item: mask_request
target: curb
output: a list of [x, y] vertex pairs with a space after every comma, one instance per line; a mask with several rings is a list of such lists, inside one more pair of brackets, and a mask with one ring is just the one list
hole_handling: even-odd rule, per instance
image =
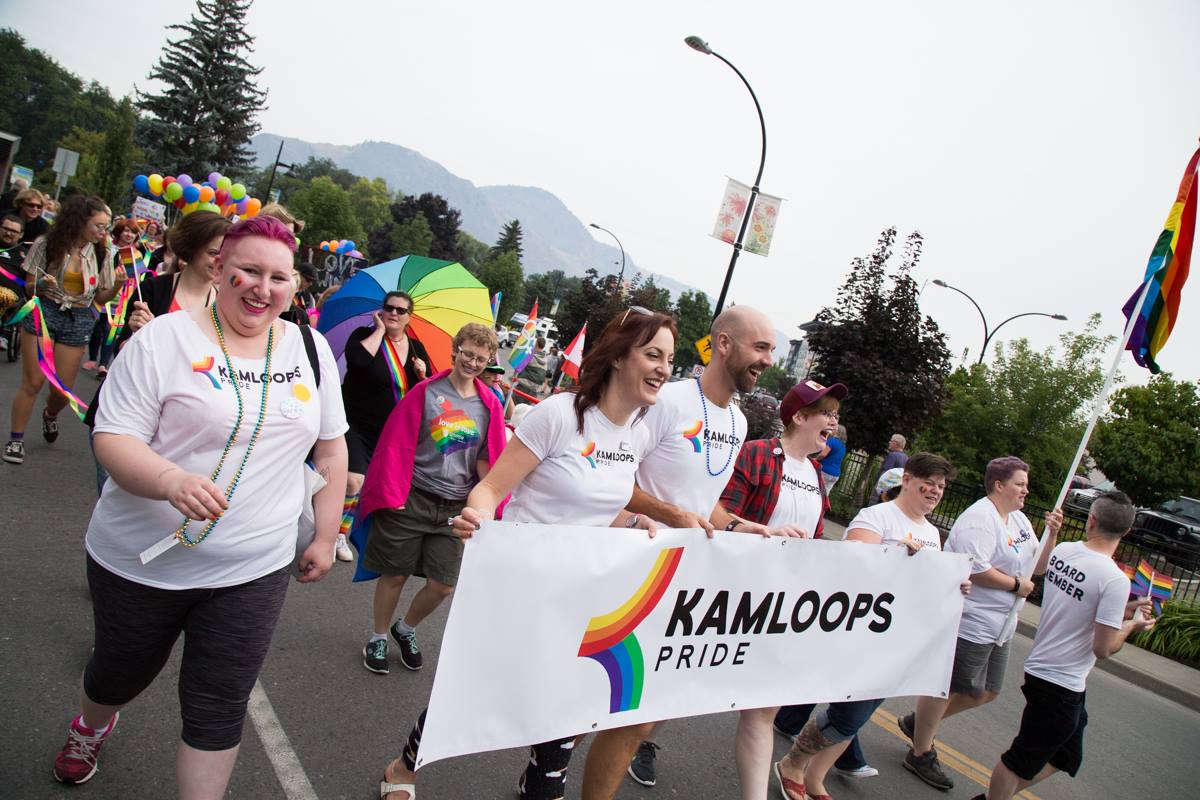
[[[1095, 667], [1164, 698], [1175, 702], [1193, 710], [1200, 711], [1200, 693], [1188, 690], [1120, 659], [1118, 654], [1113, 657], [1096, 661]], [[1032, 639], [1037, 634], [1038, 626], [1024, 619], [1018, 619], [1018, 632]], [[1126, 644], [1131, 648], [1136, 646], [1130, 644]]]

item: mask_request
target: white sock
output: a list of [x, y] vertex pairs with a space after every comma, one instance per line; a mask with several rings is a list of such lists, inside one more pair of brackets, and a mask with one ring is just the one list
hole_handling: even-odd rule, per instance
[[385, 642], [387, 638], [387, 634], [385, 633], [382, 634], [373, 632], [370, 641], [372, 642], [380, 640], [385, 640]]
[[415, 627], [410, 626], [401, 618], [395, 623], [395, 627], [399, 633], [406, 634], [410, 634], [415, 632]]

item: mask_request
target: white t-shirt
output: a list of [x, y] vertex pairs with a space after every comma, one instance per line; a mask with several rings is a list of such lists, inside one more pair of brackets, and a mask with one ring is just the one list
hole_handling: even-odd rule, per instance
[[883, 543], [900, 544], [910, 538], [920, 541], [925, 548], [941, 550], [941, 541], [938, 529], [924, 518], [918, 522], [910, 519], [899, 507], [894, 500], [861, 509], [847, 527], [847, 532], [859, 527], [882, 536]]
[[785, 454], [778, 499], [767, 525], [772, 528], [787, 524], [796, 525], [810, 534], [814, 533], [822, 512], [822, 497], [819, 483], [821, 479], [811, 461], [806, 458], [797, 459]]
[[645, 456], [637, 470], [637, 483], [648, 494], [681, 509], [708, 518], [730, 478], [747, 431], [747, 422], [743, 413], [731, 402], [728, 407], [721, 407], [702, 397], [698, 380], [685, 380], [666, 384], [660, 391], [657, 400], [634, 430], [639, 438], [638, 448]]
[[1123, 624], [1125, 607], [1130, 591], [1130, 581], [1111, 558], [1088, 548], [1082, 540], [1060, 544], [1053, 550], [1047, 569], [1040, 621], [1032, 650], [1024, 666], [1026, 672], [1075, 692], [1084, 692], [1087, 676], [1096, 661], [1093, 650], [1094, 622], [1119, 630]]
[[[959, 516], [950, 531], [945, 547], [946, 551], [967, 554], [972, 560], [972, 575], [994, 568], [1005, 574], [1032, 578], [1038, 542], [1029, 519], [1020, 511], [1010, 512], [1006, 525], [990, 498], [984, 497], [977, 501]], [[1005, 630], [1015, 599], [1018, 612], [1025, 602], [1006, 588], [995, 589], [973, 584], [970, 594], [965, 596], [963, 612], [958, 633], [960, 637], [979, 644], [998, 643]]]
[[[91, 518], [85, 542], [89, 554], [108, 570], [137, 583], [167, 589], [212, 588], [243, 584], [286, 566], [294, 558], [299, 518], [305, 497], [304, 460], [317, 438], [336, 439], [347, 430], [336, 363], [325, 338], [313, 331], [322, 377], [318, 390], [299, 328], [282, 322], [282, 337], [277, 325], [266, 414], [260, 437], [248, 460], [228, 510], [205, 540], [195, 547], [174, 546], [144, 566], [138, 554], [177, 529], [184, 516], [167, 502], [134, 496], [108, 480]], [[186, 472], [211, 476], [236, 421], [237, 399], [220, 347], [206, 336], [187, 311], [159, 316], [128, 341], [112, 365], [101, 392], [94, 432], [134, 436]], [[224, 491], [238, 468], [258, 418], [261, 405], [263, 359], [233, 358], [245, 408], [241, 431], [215, 483]], [[186, 531], [195, 540], [207, 524], [193, 521]]]
[[624, 426], [615, 425], [594, 405], [585, 412], [583, 434], [578, 432], [573, 393], [562, 393], [548, 398], [532, 408], [517, 427], [515, 435], [542, 461], [514, 490], [503, 515], [504, 520], [513, 522], [562, 523], [589, 526], [609, 526], [631, 498], [639, 457], [632, 428], [634, 421]]

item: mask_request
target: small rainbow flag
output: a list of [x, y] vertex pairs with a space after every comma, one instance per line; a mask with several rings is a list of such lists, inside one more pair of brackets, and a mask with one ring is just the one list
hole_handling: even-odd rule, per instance
[[[1164, 226], [1152, 250], [1143, 280], [1122, 309], [1127, 321], [1137, 312], [1137, 318], [1126, 349], [1131, 351], [1136, 362], [1157, 374], [1162, 370], [1154, 359], [1166, 342], [1178, 317], [1182, 288], [1188, 276], [1190, 257], [1194, 239], [1197, 210], [1197, 165], [1200, 160], [1200, 149], [1196, 150], [1189, 162]], [[1139, 310], [1137, 305], [1144, 292], [1146, 296]]]
[[1136, 569], [1131, 565], [1122, 565], [1122, 569], [1131, 582], [1130, 597], [1142, 598], [1150, 596], [1156, 614], [1160, 614], [1162, 610], [1162, 604], [1170, 599], [1173, 589], [1173, 583], [1172, 579], [1154, 570], [1147, 561], [1141, 559]]
[[491, 309], [494, 324], [498, 323], [498, 315], [503, 293], [502, 291], [498, 291], [491, 297]]
[[515, 372], [520, 373], [532, 359], [536, 345], [536, 326], [538, 310], [538, 302], [536, 298], [521, 333], [510, 354], [509, 361]]

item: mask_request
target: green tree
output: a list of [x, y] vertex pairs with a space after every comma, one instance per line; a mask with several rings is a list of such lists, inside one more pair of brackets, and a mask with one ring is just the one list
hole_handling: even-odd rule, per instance
[[699, 290], [682, 292], [677, 299], [674, 310], [680, 334], [675, 353], [675, 367], [687, 371], [700, 362], [700, 357], [694, 343], [709, 333], [713, 314], [707, 295]]
[[[524, 275], [516, 253], [509, 251], [489, 256], [483, 263], [478, 278], [488, 289], [489, 293], [493, 294], [498, 291], [503, 292], [498, 319], [502, 325], [516, 312], [526, 313], [528, 309], [527, 305], [532, 303], [535, 298], [529, 297], [527, 303], [524, 293]], [[546, 298], [536, 298], [543, 302]]]
[[348, 193], [330, 178], [325, 176], [314, 179], [308, 188], [295, 193], [289, 201], [289, 209], [306, 223], [300, 238], [305, 245], [314, 246], [325, 240], [338, 239], [349, 239], [359, 242], [365, 238], [353, 212]]
[[854, 259], [849, 277], [839, 291], [836, 306], [823, 308], [815, 319], [826, 324], [807, 336], [814, 356], [813, 378], [826, 384], [837, 382], [847, 384], [850, 400], [843, 406], [842, 419], [849, 432], [848, 448], [882, 454], [891, 435], [898, 432], [910, 435], [938, 415], [944, 401], [944, 385], [951, 368], [944, 335], [930, 316], [922, 317], [917, 302], [918, 287], [910, 275], [920, 259], [923, 243], [920, 232], [912, 232], [906, 242], [901, 263], [892, 273], [887, 269], [897, 234], [895, 227], [883, 231], [872, 254]]
[[1166, 372], [1152, 377], [1147, 385], [1124, 387], [1113, 393], [1108, 413], [1101, 419], [1089, 444], [1089, 453], [1100, 470], [1139, 505], [1151, 506], [1183, 494], [1196, 496], [1200, 489], [1200, 404], [1195, 384], [1184, 381], [1176, 381]]
[[261, 128], [256, 117], [265, 106], [266, 92], [254, 84], [263, 68], [252, 66], [246, 56], [253, 52], [253, 39], [246, 30], [245, 17], [252, 0], [197, 0], [196, 11], [187, 23], [166, 26], [183, 34], [179, 39], [169, 40], [148, 78], [166, 84], [161, 93], [139, 93], [138, 108], [147, 115], [138, 134], [151, 161], [164, 175], [190, 171], [204, 176], [211, 170], [248, 174], [253, 162], [248, 140]]
[[408, 255], [428, 256], [433, 243], [433, 235], [428, 222], [424, 215], [420, 213], [407, 221], [390, 225], [391, 233], [390, 237], [391, 251], [389, 258], [397, 258]]
[[519, 219], [515, 219], [505, 224], [496, 244], [490, 249], [490, 255], [496, 255], [507, 252], [514, 252], [520, 262], [523, 258], [522, 233]]
[[134, 145], [134, 130], [137, 116], [130, 98], [124, 97], [118, 106], [115, 124], [105, 132], [99, 157], [98, 192], [113, 209], [123, 209], [127, 206], [131, 193], [130, 185], [133, 162], [141, 159], [141, 154]]
[[457, 236], [455, 246], [460, 254], [460, 262], [472, 274], [478, 277], [481, 271], [483, 263], [486, 259], [490, 248], [485, 244], [464, 231], [460, 231]]
[[[77, 127], [70, 130], [59, 142], [59, 146], [78, 152], [80, 156], [75, 175], [69, 178], [68, 193], [98, 194], [100, 190], [101, 172], [101, 159], [105, 142], [105, 133]], [[45, 175], [37, 176], [48, 184], [54, 181], [54, 174], [47, 166]]]
[[[530, 298], [537, 297], [541, 299], [541, 307], [539, 313], [544, 316], [550, 316], [556, 300], [559, 301], [559, 310], [562, 310], [565, 299], [581, 282], [579, 278], [567, 276], [563, 270], [557, 269], [531, 275], [526, 277], [524, 285], [524, 298]], [[560, 331], [563, 335], [567, 335], [564, 331]]]
[[557, 327], [568, 336], [573, 336], [586, 322], [589, 332], [585, 345], [585, 352], [595, 343], [610, 320], [627, 307], [616, 274], [601, 276], [595, 268], [589, 268], [576, 288], [566, 296], [556, 317]]
[[381, 177], [370, 180], [359, 176], [348, 189], [351, 206], [360, 227], [366, 231], [372, 231], [386, 223], [390, 217], [389, 210], [391, 195], [385, 181]]
[[785, 394], [796, 384], [796, 380], [779, 364], [775, 364], [762, 371], [757, 382], [759, 388], [778, 399], [782, 400]]
[[[1025, 338], [997, 347], [991, 365], [975, 364], [955, 370], [946, 381], [948, 398], [941, 416], [920, 432], [913, 447], [940, 453], [954, 463], [961, 481], [981, 485], [986, 462], [999, 456], [1016, 455], [1031, 465], [1030, 490], [1033, 501], [1050, 504], [1056, 497], [1084, 428], [1092, 400], [1103, 382], [1103, 355], [1114, 339], [1097, 335], [1101, 317], [1093, 314], [1082, 332], [1061, 335], [1061, 350], [1034, 351]], [[852, 389], [848, 408], [858, 405]], [[846, 421], [852, 441], [855, 429]]]

